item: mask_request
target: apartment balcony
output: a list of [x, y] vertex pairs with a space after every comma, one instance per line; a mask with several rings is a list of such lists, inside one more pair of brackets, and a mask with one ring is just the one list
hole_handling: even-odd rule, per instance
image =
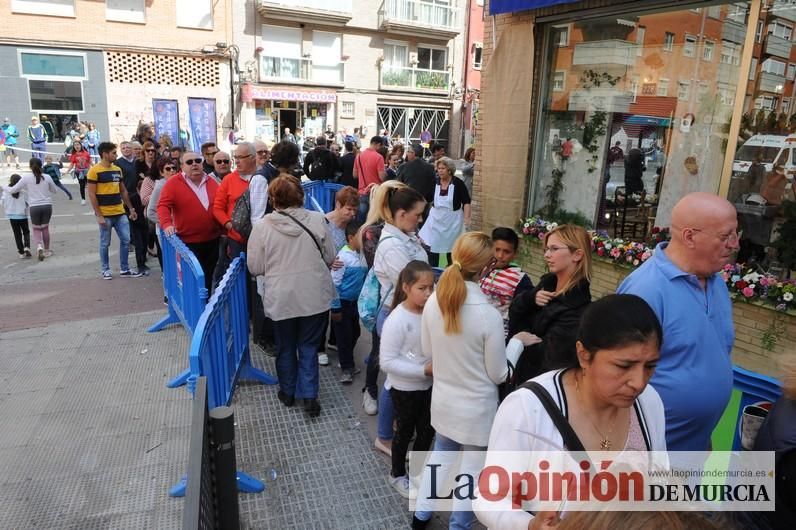
[[429, 0], [383, 0], [378, 12], [379, 28], [387, 32], [405, 35], [438, 39], [452, 39], [461, 32], [459, 10], [449, 5], [434, 4]]
[[789, 2], [785, 3], [775, 2], [774, 5], [769, 7], [769, 16], [780, 18], [788, 21], [792, 23], [796, 23], [796, 5]]
[[612, 88], [590, 88], [574, 90], [569, 94], [568, 111], [597, 111], [619, 113], [629, 113], [631, 105], [634, 97], [632, 93]]
[[337, 25], [342, 26], [347, 24], [352, 18], [352, 6], [353, 0], [257, 0], [257, 10], [263, 18], [278, 19], [305, 23]]
[[771, 34], [767, 34], [765, 39], [763, 51], [763, 54], [783, 58], [787, 60], [790, 56], [792, 45], [791, 41]]
[[782, 94], [786, 80], [785, 76], [773, 73], [760, 71], [757, 78], [758, 82], [758, 90], [761, 91]]
[[442, 95], [448, 95], [450, 87], [450, 74], [448, 71], [426, 70], [409, 67], [398, 67], [382, 65], [380, 69], [380, 89], [385, 90], [393, 90], [432, 93]]
[[737, 22], [730, 20], [724, 20], [722, 30], [722, 39], [735, 43], [742, 44], [745, 42], [746, 30], [746, 26]]
[[315, 63], [310, 59], [304, 59], [290, 58], [261, 55], [259, 63], [260, 67], [260, 82], [317, 85], [343, 86], [344, 80], [344, 67], [343, 62], [331, 65], [327, 65]]
[[620, 66], [625, 67], [634, 65], [638, 56], [637, 57], [638, 46], [634, 43], [622, 40], [602, 40], [604, 41], [581, 42], [575, 44], [573, 59], [573, 66]]

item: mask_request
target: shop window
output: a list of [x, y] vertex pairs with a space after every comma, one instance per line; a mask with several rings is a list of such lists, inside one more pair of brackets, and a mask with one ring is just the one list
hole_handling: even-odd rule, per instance
[[11, 11], [15, 13], [34, 14], [56, 16], [71, 17], [75, 16], [75, 0], [11, 0]]
[[679, 81], [678, 84], [678, 93], [677, 98], [681, 101], [687, 101], [689, 97], [690, 87], [690, 82], [684, 81]]
[[68, 111], [83, 112], [84, 108], [83, 106], [82, 85], [81, 81], [63, 81], [28, 79], [30, 98], [31, 111]]
[[666, 32], [664, 37], [663, 50], [669, 52], [673, 51], [674, 45], [675, 34], [670, 32]]
[[686, 35], [683, 50], [683, 55], [686, 57], [694, 57], [696, 48], [697, 38], [691, 35]]
[[742, 46], [738, 44], [726, 40], [722, 42], [722, 48], [720, 62], [726, 64], [736, 66], [740, 65], [741, 50]]
[[792, 35], [793, 27], [778, 20], [768, 24], [768, 34], [774, 35], [785, 39], [790, 40]]
[[786, 63], [784, 62], [773, 59], [766, 59], [762, 64], [762, 71], [782, 76], [785, 76], [786, 70]]
[[351, 119], [355, 118], [355, 103], [352, 101], [341, 101], [341, 118], [347, 118]]
[[482, 65], [483, 44], [479, 43], [474, 43], [472, 53], [472, 62], [474, 70], [480, 70]]
[[656, 94], [658, 96], [662, 96], [664, 97], [668, 95], [669, 80], [664, 78], [660, 78], [658, 82]]
[[176, 0], [176, 9], [177, 27], [200, 29], [213, 29], [213, 12], [211, 0]]
[[711, 41], [705, 41], [703, 47], [703, 60], [710, 63], [713, 59], [715, 46], [715, 43]]
[[556, 71], [553, 75], [553, 91], [565, 91], [565, 87], [566, 71]]
[[82, 54], [73, 54], [47, 53], [32, 51], [20, 51], [19, 55], [21, 68], [21, 75], [24, 77], [33, 76], [86, 78], [85, 56]]
[[145, 23], [145, 0], [106, 0], [106, 20], [111, 21], [115, 21], [137, 23]]

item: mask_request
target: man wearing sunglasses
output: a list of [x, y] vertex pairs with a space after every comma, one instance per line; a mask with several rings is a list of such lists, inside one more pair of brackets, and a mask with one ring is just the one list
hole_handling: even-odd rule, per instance
[[212, 213], [213, 204], [219, 185], [203, 171], [203, 159], [199, 153], [188, 151], [181, 156], [181, 173], [169, 179], [163, 187], [157, 207], [158, 218], [163, 231], [168, 236], [176, 234], [196, 256], [204, 272], [206, 288], [211, 291], [213, 273], [218, 256], [218, 241], [220, 234], [220, 227]]
[[204, 160], [203, 165], [203, 169], [206, 174], [210, 175], [214, 170], [214, 159], [215, 155], [219, 152], [219, 150], [214, 142], [206, 142], [201, 145], [201, 153]]
[[730, 262], [739, 245], [736, 210], [726, 199], [708, 193], [698, 192], [686, 195], [673, 207], [671, 215], [671, 242], [659, 244], [653, 256], [627, 277], [619, 287], [618, 292], [637, 295], [644, 299], [655, 312], [663, 329], [665, 339], [660, 350], [660, 361], [650, 382], [660, 395], [665, 408], [667, 449], [673, 451], [710, 451], [711, 435], [729, 401], [733, 384], [733, 370], [730, 355], [734, 340], [732, 304], [725, 282], [718, 273]]
[[220, 150], [215, 155], [213, 159], [213, 165], [214, 169], [210, 175], [220, 184], [227, 175], [231, 173], [231, 158], [229, 154]]

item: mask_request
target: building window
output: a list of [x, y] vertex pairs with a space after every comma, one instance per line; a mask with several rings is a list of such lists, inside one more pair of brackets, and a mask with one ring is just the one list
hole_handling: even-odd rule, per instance
[[792, 35], [793, 27], [778, 20], [777, 20], [772, 23], [769, 23], [767, 33], [790, 41]]
[[749, 76], [749, 80], [754, 80], [756, 79], [758, 63], [758, 59], [755, 57], [753, 57], [751, 63], [750, 71]]
[[384, 47], [384, 65], [391, 68], [399, 69], [408, 67], [409, 61], [409, 51], [408, 44], [397, 42], [385, 42]]
[[352, 119], [355, 118], [355, 103], [352, 101], [341, 101], [341, 118], [348, 118]]
[[722, 41], [722, 48], [720, 60], [721, 63], [736, 66], [740, 65], [741, 45], [736, 44], [728, 41]]
[[709, 62], [713, 60], [715, 45], [715, 43], [711, 41], [705, 41], [703, 47], [703, 60]]
[[309, 69], [305, 61], [302, 57], [302, 30], [298, 28], [291, 28], [279, 26], [262, 25], [262, 34], [263, 50], [260, 55], [260, 77], [266, 79], [296, 80], [309, 78]]
[[728, 10], [727, 19], [737, 23], [745, 25], [747, 19], [748, 7], [743, 4], [736, 3], [728, 5]]
[[312, 74], [311, 79], [315, 82], [333, 84], [339, 84], [343, 82], [342, 43], [342, 34], [315, 30], [312, 33]]
[[762, 71], [782, 76], [785, 76], [786, 72], [786, 63], [784, 62], [773, 59], [766, 59], [762, 64], [761, 71]]
[[762, 42], [762, 38], [763, 30], [764, 25], [762, 21], [758, 21], [756, 31], [755, 40], [758, 42]]
[[213, 17], [212, 0], [176, 0], [177, 27], [200, 29], [213, 29]]
[[778, 98], [775, 96], [761, 96], [755, 99], [755, 108], [765, 110], [772, 111], [776, 110], [778, 102]]
[[673, 51], [674, 45], [675, 34], [670, 32], [666, 32], [664, 37], [663, 50], [669, 52]]
[[701, 81], [699, 82], [698, 95], [701, 97], [707, 95], [709, 90], [709, 84], [705, 82]]
[[81, 81], [66, 81], [46, 80], [28, 79], [30, 98], [31, 111], [36, 111], [40, 112], [49, 111], [59, 111], [84, 112], [83, 106], [82, 85]]
[[664, 97], [668, 95], [669, 80], [665, 78], [661, 78], [658, 82], [657, 90], [656, 95]]
[[106, 20], [113, 21], [136, 23], [145, 23], [145, 0], [106, 0]]
[[637, 102], [637, 98], [639, 87], [639, 82], [640, 78], [638, 75], [634, 75], [631, 79], [630, 86], [630, 90], [633, 96], [633, 103]]
[[561, 25], [557, 26], [553, 26], [553, 41], [555, 46], [560, 47], [565, 47], [569, 45], [569, 25]]
[[790, 98], [783, 98], [782, 101], [781, 108], [781, 112], [785, 114], [789, 113], [790, 107]]
[[473, 43], [472, 58], [473, 69], [480, 70], [482, 65], [483, 43]]
[[678, 96], [677, 94], [678, 100], [684, 101], [688, 100], [689, 96], [690, 88], [690, 82], [684, 81], [680, 81], [678, 84]]
[[51, 77], [62, 78], [66, 77], [73, 78], [82, 79], [86, 78], [85, 56], [82, 54], [72, 54], [46, 53], [35, 51], [25, 51], [21, 50], [19, 53], [20, 69], [20, 75], [26, 77], [53, 78]]
[[646, 29], [644, 26], [638, 26], [636, 30], [636, 40], [637, 48], [636, 53], [638, 57], [642, 55]]
[[787, 67], [787, 71], [786, 76], [788, 80], [794, 80], [795, 77], [796, 79], [796, 64], [790, 63], [789, 63]]
[[443, 48], [434, 48], [426, 46], [418, 46], [417, 58], [418, 68], [422, 70], [443, 71], [447, 71], [447, 49]]
[[707, 15], [712, 18], [718, 19], [720, 18], [721, 10], [721, 6], [712, 6], [708, 8], [708, 10]]
[[683, 55], [687, 57], [694, 57], [696, 48], [697, 38], [691, 35], [685, 35], [685, 41], [683, 49]]
[[564, 71], [556, 71], [553, 75], [553, 91], [561, 92], [565, 90], [565, 86], [566, 72]]
[[718, 84], [718, 92], [719, 100], [722, 104], [730, 106], [734, 104], [735, 89], [725, 84]]
[[66, 17], [75, 17], [75, 0], [11, 0], [11, 11], [15, 13], [34, 14]]

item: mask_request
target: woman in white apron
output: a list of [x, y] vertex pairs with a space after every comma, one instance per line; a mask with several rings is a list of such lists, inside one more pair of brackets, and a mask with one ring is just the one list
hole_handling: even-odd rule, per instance
[[429, 264], [434, 267], [439, 266], [439, 254], [447, 253], [447, 261], [449, 265], [452, 260], [450, 253], [456, 240], [470, 224], [471, 209], [470, 204], [471, 200], [467, 188], [462, 180], [454, 176], [456, 168], [454, 162], [449, 158], [443, 157], [435, 162], [438, 179], [435, 189], [433, 204], [426, 221], [418, 235], [430, 247]]

